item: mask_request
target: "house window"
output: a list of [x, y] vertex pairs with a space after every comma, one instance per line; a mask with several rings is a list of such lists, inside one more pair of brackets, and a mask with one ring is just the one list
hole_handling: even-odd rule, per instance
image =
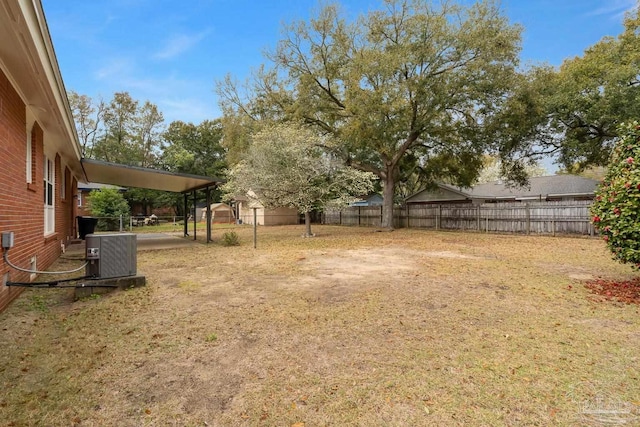
[[45, 156], [44, 159], [44, 188], [43, 186], [44, 194], [44, 235], [52, 234], [55, 230], [55, 215], [54, 198], [55, 176], [55, 170], [54, 163]]
[[79, 190], [77, 193], [77, 205], [78, 207], [82, 207], [82, 191]]

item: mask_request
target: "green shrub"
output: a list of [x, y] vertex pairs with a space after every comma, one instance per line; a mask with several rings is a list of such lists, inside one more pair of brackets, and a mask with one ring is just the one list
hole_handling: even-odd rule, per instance
[[99, 218], [97, 229], [103, 231], [112, 231], [119, 230], [120, 216], [127, 218], [129, 214], [129, 205], [122, 195], [118, 190], [110, 188], [103, 188], [103, 189], [92, 191], [89, 196], [91, 207], [91, 212], [92, 216]]
[[595, 201], [591, 208], [592, 222], [605, 241], [614, 258], [620, 262], [633, 264], [636, 269], [640, 269], [640, 193], [640, 126], [637, 121], [620, 126], [620, 138], [613, 151], [606, 176], [597, 191]]
[[240, 245], [239, 238], [236, 232], [232, 231], [228, 231], [230, 232], [225, 232], [222, 237], [222, 242], [223, 246], [236, 246]]

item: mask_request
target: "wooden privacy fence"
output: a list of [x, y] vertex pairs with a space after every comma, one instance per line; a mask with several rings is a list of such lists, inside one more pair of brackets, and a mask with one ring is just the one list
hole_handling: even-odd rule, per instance
[[[452, 230], [472, 230], [484, 232], [494, 232], [532, 234], [569, 234], [594, 235], [595, 231], [590, 221], [589, 209], [593, 201], [548, 201], [544, 202], [521, 202], [473, 204], [413, 204], [400, 208], [394, 208], [394, 228], [428, 228]], [[322, 223], [332, 225], [350, 225], [380, 227], [382, 217], [382, 206], [374, 207], [351, 207], [340, 210], [323, 212]]]

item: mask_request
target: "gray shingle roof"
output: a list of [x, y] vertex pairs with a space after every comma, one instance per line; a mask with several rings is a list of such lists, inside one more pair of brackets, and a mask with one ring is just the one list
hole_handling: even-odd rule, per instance
[[450, 190], [463, 193], [471, 198], [532, 198], [552, 196], [571, 195], [593, 195], [599, 182], [595, 180], [573, 175], [555, 175], [551, 176], [535, 177], [529, 178], [529, 187], [508, 187], [504, 182], [497, 181], [477, 185], [470, 189], [445, 185], [440, 186]]

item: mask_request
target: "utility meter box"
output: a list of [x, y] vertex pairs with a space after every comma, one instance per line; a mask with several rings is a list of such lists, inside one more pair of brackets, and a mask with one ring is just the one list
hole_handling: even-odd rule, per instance
[[86, 256], [88, 263], [86, 269], [86, 275], [98, 278], [111, 278], [133, 276], [137, 275], [137, 246], [136, 235], [131, 233], [115, 233], [113, 234], [88, 234], [85, 239], [86, 249]]

